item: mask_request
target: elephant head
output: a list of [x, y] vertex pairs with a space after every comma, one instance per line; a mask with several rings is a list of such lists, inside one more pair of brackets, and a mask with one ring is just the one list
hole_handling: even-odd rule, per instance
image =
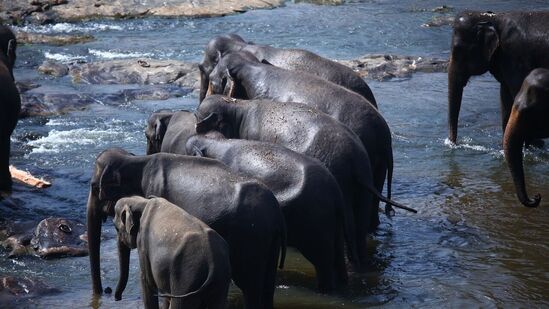
[[244, 87], [239, 81], [237, 76], [239, 71], [245, 66], [251, 66], [263, 63], [266, 64], [271, 64], [264, 60], [261, 63], [252, 53], [245, 51], [240, 51], [238, 52], [232, 52], [227, 54], [220, 58], [219, 62], [209, 76], [209, 86], [207, 95], [218, 94], [222, 94], [230, 97], [244, 99], [249, 99], [248, 95]]
[[87, 203], [87, 215], [88, 245], [92, 278], [93, 290], [94, 294], [102, 294], [102, 288], [100, 274], [100, 241], [102, 221], [105, 221], [108, 216], [114, 216], [113, 204], [119, 199], [126, 196], [141, 195], [141, 175], [142, 169], [131, 164], [133, 155], [119, 148], [113, 148], [102, 152], [96, 159], [94, 172], [92, 176], [89, 195]]
[[453, 30], [450, 61], [448, 71], [448, 97], [449, 111], [448, 115], [449, 127], [449, 138], [451, 142], [455, 143], [457, 139], [457, 129], [459, 113], [462, 99], [463, 90], [471, 76], [476, 75], [481, 75], [489, 70], [495, 53], [500, 45], [499, 34], [497, 28], [497, 15], [490, 12], [483, 13], [475, 12], [463, 12], [456, 17], [453, 27]]
[[234, 119], [238, 119], [240, 117], [231, 117], [238, 113], [237, 108], [232, 104], [237, 104], [238, 100], [218, 95], [213, 95], [207, 97], [196, 110], [195, 115], [197, 120], [196, 127], [196, 133], [201, 134], [214, 130], [219, 132], [227, 138], [237, 138], [239, 134], [238, 133], [239, 124], [235, 123]]
[[545, 69], [535, 69], [524, 80], [521, 88], [515, 99], [511, 114], [505, 130], [503, 141], [504, 154], [510, 170], [516, 190], [519, 201], [525, 206], [530, 207], [536, 207], [540, 204], [541, 198], [541, 194], [536, 194], [533, 199], [529, 198], [526, 189], [523, 162], [523, 149], [525, 141], [532, 138], [544, 138], [549, 136], [549, 125], [548, 121], [549, 109], [546, 104], [549, 100], [549, 70]]
[[137, 236], [140, 226], [140, 218], [149, 200], [138, 196], [119, 199], [114, 208], [115, 215], [113, 221], [114, 224], [117, 231], [118, 239], [119, 267], [120, 274], [119, 281], [116, 288], [115, 295], [115, 300], [120, 300], [127, 283], [129, 272], [129, 266], [130, 250], [137, 248]]
[[16, 38], [10, 28], [6, 26], [0, 25], [0, 60], [5, 63], [9, 70], [13, 79], [13, 69], [15, 64], [16, 58], [16, 51], [17, 43]]
[[202, 102], [206, 96], [206, 93], [209, 87], [209, 75], [214, 69], [221, 57], [228, 52], [242, 49], [247, 43], [239, 36], [235, 34], [228, 34], [226, 35], [218, 36], [210, 41], [206, 47], [203, 61], [199, 65], [201, 84], [199, 102]]
[[147, 150], [146, 154], [148, 155], [160, 152], [163, 139], [170, 121], [174, 113], [166, 111], [160, 111], [158, 112], [152, 113], [147, 122], [147, 126], [145, 132], [147, 140]]

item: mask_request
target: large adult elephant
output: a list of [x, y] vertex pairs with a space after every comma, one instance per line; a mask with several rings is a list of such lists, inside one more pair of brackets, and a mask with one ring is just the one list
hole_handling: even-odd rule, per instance
[[341, 64], [325, 58], [306, 50], [300, 49], [288, 49], [276, 48], [266, 45], [259, 45], [248, 43], [238, 35], [234, 34], [219, 36], [211, 40], [206, 47], [203, 60], [199, 65], [201, 76], [200, 103], [205, 98], [209, 83], [209, 76], [219, 61], [221, 57], [231, 52], [242, 51], [246, 51], [251, 53], [261, 61], [265, 60], [274, 65], [289, 70], [306, 72], [344, 87], [357, 93], [364, 97], [377, 108], [377, 103], [371, 90], [363, 78], [351, 69]]
[[213, 95], [208, 97], [201, 103], [196, 112], [197, 118], [196, 133], [205, 133], [211, 130], [216, 130], [222, 133], [226, 138], [239, 138], [274, 143], [284, 146], [294, 151], [317, 159], [324, 164], [336, 179], [342, 192], [346, 207], [352, 209], [355, 221], [357, 247], [360, 259], [364, 261], [367, 257], [366, 248], [366, 234], [374, 230], [379, 223], [378, 208], [373, 206], [372, 195], [386, 202], [400, 207], [407, 208], [384, 197], [375, 189], [372, 179], [372, 172], [367, 152], [358, 138], [349, 128], [325, 114], [317, 110], [300, 103], [277, 103], [267, 100], [237, 100], [217, 95]]
[[147, 122], [147, 126], [145, 130], [145, 134], [147, 139], [147, 153], [148, 155], [160, 152], [164, 152], [180, 154], [186, 154], [185, 149], [186, 143], [188, 138], [196, 133], [195, 127], [196, 123], [196, 116], [190, 111], [183, 110], [178, 112], [161, 111], [152, 113]]
[[319, 161], [276, 144], [242, 139], [226, 139], [220, 132], [212, 131], [204, 135], [193, 135], [187, 142], [187, 153], [219, 160], [237, 173], [256, 178], [266, 185], [275, 195], [285, 217], [288, 239], [288, 245], [297, 248], [315, 267], [318, 285], [320, 292], [328, 292], [347, 283], [347, 274], [344, 250], [344, 238], [347, 238], [348, 259], [357, 264], [355, 233], [352, 212], [346, 208], [337, 182], [329, 171]]
[[10, 139], [18, 120], [21, 107], [20, 95], [15, 84], [13, 73], [13, 68], [15, 64], [16, 56], [16, 39], [12, 31], [6, 26], [0, 25], [0, 119], [0, 191], [10, 191], [12, 186], [12, 181], [9, 169], [10, 145], [11, 147]]
[[515, 12], [501, 13], [466, 11], [457, 15], [453, 26], [453, 30], [450, 62], [448, 70], [449, 140], [455, 144], [457, 138], [458, 118], [462, 100], [463, 90], [471, 76], [483, 74], [488, 71], [493, 75], [500, 84], [501, 124], [504, 132], [508, 121], [514, 99], [521, 87], [524, 78], [534, 69], [540, 67], [549, 68], [549, 16], [549, 12]]
[[[317, 109], [348, 126], [360, 139], [368, 152], [373, 173], [373, 181], [378, 191], [382, 192], [387, 175], [387, 197], [391, 199], [391, 190], [393, 167], [392, 139], [390, 129], [382, 115], [365, 99], [359, 95], [340, 86], [304, 72], [291, 71], [267, 64], [262, 63], [254, 56], [247, 52], [232, 52], [222, 57], [210, 75], [211, 88], [209, 93], [220, 94], [227, 92], [229, 96], [242, 99], [267, 99], [279, 102], [295, 102], [302, 103]], [[373, 198], [376, 210], [380, 200]], [[385, 212], [390, 212], [389, 205]]]
[[526, 189], [524, 177], [522, 149], [525, 141], [534, 138], [545, 138], [549, 137], [549, 69], [535, 69], [524, 80], [522, 87], [513, 104], [510, 117], [504, 134], [503, 143], [505, 157], [509, 166], [519, 200], [524, 206], [531, 207], [537, 207], [541, 200], [541, 196], [537, 193], [533, 199], [529, 198]]
[[92, 176], [87, 208], [88, 240], [93, 289], [95, 294], [100, 294], [102, 290], [100, 271], [100, 241], [102, 220], [114, 216], [114, 204], [121, 198], [135, 195], [161, 197], [178, 206], [207, 224], [224, 238], [230, 246], [230, 256], [233, 279], [236, 285], [242, 290], [247, 308], [272, 308], [276, 271], [279, 254], [282, 248], [280, 263], [281, 268], [284, 258], [286, 233], [284, 219], [275, 196], [265, 186], [254, 179], [241, 176], [232, 172], [220, 162], [212, 159], [161, 153], [148, 156], [135, 156], [117, 148], [104, 151], [96, 159], [94, 172]]

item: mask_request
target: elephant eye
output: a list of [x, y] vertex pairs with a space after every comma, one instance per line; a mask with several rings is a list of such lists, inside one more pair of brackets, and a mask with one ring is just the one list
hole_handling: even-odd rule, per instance
[[58, 229], [65, 233], [71, 233], [72, 231], [72, 230], [68, 225], [64, 224], [60, 224], [58, 227]]

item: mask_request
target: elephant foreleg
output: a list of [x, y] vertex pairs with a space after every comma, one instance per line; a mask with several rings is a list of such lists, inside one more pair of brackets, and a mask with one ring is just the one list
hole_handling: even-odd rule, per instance
[[534, 195], [534, 199], [530, 199], [527, 194], [524, 177], [523, 160], [523, 147], [527, 130], [526, 128], [528, 120], [516, 107], [513, 107], [504, 135], [503, 144], [505, 157], [511, 172], [512, 177], [514, 182], [518, 198], [523, 205], [529, 207], [536, 207], [540, 204], [541, 196], [538, 194]]

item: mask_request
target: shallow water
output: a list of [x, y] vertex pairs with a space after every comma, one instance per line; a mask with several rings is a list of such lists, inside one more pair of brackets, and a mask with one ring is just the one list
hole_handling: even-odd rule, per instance
[[[512, 182], [501, 151], [501, 133], [499, 121], [498, 85], [490, 75], [473, 78], [465, 91], [460, 119], [459, 146], [449, 146], [445, 141], [447, 134], [447, 74], [416, 74], [412, 78], [385, 82], [369, 81], [381, 110], [392, 130], [395, 159], [393, 198], [420, 211], [414, 215], [400, 212], [391, 220], [382, 217], [382, 226], [370, 243], [372, 266], [365, 275], [352, 274], [349, 289], [337, 295], [320, 295], [314, 291], [314, 270], [299, 254], [291, 253], [286, 269], [280, 273], [275, 302], [277, 308], [359, 308], [371, 306], [400, 307], [518, 307], [547, 306], [549, 302], [549, 255], [547, 223], [549, 219], [549, 148], [526, 151], [525, 168], [530, 193], [540, 192], [545, 198], [538, 209], [526, 209], [517, 202]], [[446, 3], [439, 1], [351, 1], [343, 6], [288, 5], [274, 10], [251, 11], [244, 14], [210, 19], [151, 19], [120, 21], [99, 21], [27, 28], [46, 33], [91, 33], [98, 39], [94, 42], [63, 47], [33, 45], [19, 47], [16, 79], [34, 80], [45, 86], [32, 91], [57, 93], [74, 92], [108, 93], [114, 86], [73, 85], [68, 77], [53, 81], [34, 70], [46, 57], [63, 61], [147, 57], [199, 61], [205, 43], [218, 33], [237, 32], [248, 40], [277, 46], [306, 48], [331, 58], [348, 59], [371, 53], [448, 57], [451, 27], [423, 28], [419, 26], [438, 14], [429, 10]], [[115, 106], [98, 102], [87, 109], [61, 116], [31, 118], [20, 121], [13, 137], [13, 164], [51, 179], [55, 185], [44, 191], [16, 185], [10, 201], [1, 203], [0, 218], [40, 219], [49, 216], [62, 216], [84, 220], [89, 181], [95, 156], [105, 148], [119, 146], [137, 154], [144, 154], [146, 144], [143, 132], [145, 120], [152, 111], [162, 108], [193, 108], [198, 100], [193, 95], [161, 101], [134, 101]], [[19, 305], [44, 307], [65, 306], [72, 308], [93, 306], [133, 308], [140, 303], [136, 255], [132, 254], [132, 274], [123, 301], [115, 303], [111, 296], [92, 299], [87, 257], [46, 260], [30, 257], [8, 260], [6, 250], [0, 250], [0, 273], [38, 277], [63, 291], [57, 295], [25, 300]], [[112, 223], [103, 228], [102, 259], [103, 285], [113, 287], [117, 279], [117, 258]], [[459, 1], [451, 15], [464, 8], [499, 11], [510, 9], [548, 9], [544, 1]], [[232, 307], [240, 307], [239, 291], [231, 290]]]

